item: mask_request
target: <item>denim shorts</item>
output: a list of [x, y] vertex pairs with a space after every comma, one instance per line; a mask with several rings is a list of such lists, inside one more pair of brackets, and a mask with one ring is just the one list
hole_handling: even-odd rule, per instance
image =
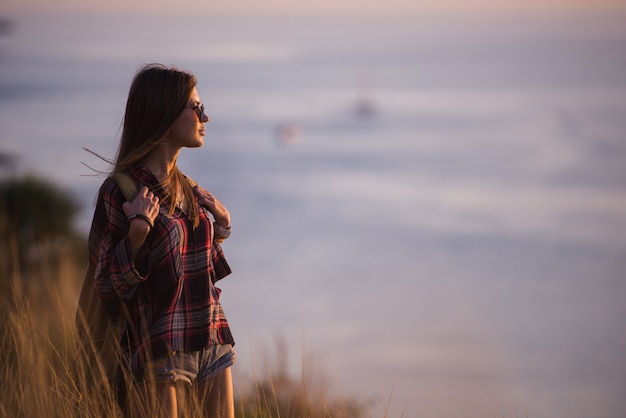
[[236, 358], [236, 354], [232, 345], [227, 344], [225, 345], [213, 345], [208, 348], [198, 351], [185, 353], [183, 352], [175, 352], [165, 357], [160, 358], [154, 361], [148, 379], [152, 380], [156, 383], [166, 383], [182, 381], [191, 385], [195, 382], [203, 382], [218, 375], [234, 364]]

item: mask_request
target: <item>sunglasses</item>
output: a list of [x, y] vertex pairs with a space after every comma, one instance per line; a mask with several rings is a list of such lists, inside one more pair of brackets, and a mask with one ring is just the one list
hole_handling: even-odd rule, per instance
[[203, 122], [204, 117], [205, 113], [204, 112], [205, 108], [203, 104], [198, 104], [200, 105], [187, 106], [187, 108], [191, 108], [196, 114], [200, 122]]

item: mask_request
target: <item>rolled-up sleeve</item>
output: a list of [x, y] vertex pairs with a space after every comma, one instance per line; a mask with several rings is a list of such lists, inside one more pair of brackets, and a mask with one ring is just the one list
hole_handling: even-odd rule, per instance
[[[118, 295], [124, 299], [128, 299], [132, 297], [136, 289], [136, 285], [146, 280], [146, 276], [141, 274], [135, 264], [132, 254], [129, 238], [125, 237], [117, 244], [114, 250], [111, 265], [111, 279], [113, 287]], [[140, 254], [139, 258], [145, 258], [145, 255]], [[141, 252], [145, 254], [146, 251]]]
[[212, 250], [211, 250], [213, 269], [213, 273], [212, 277], [214, 283], [222, 279], [232, 273], [232, 270], [227, 262], [220, 244], [213, 240]]

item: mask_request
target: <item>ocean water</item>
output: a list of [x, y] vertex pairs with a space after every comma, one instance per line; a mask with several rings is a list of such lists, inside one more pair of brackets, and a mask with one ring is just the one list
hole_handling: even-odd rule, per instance
[[223, 303], [237, 340], [241, 383], [277, 338], [288, 346], [290, 368], [298, 374], [302, 356], [327, 377], [333, 392], [377, 401], [370, 415], [381, 418], [390, 399], [389, 417], [436, 417], [513, 416], [587, 418], [617, 418], [626, 415], [626, 336], [623, 325], [626, 312], [626, 39], [625, 16], [595, 14], [396, 17], [289, 17], [191, 16], [14, 16], [12, 30], [0, 39], [0, 152], [16, 156], [16, 166], [0, 168], [3, 176], [35, 171], [70, 190], [84, 206], [77, 227], [87, 232], [99, 182], [88, 167], [108, 168], [82, 148], [114, 157], [127, 91], [134, 72], [145, 63], [160, 62], [191, 70], [198, 76], [200, 94], [211, 118], [204, 148], [182, 151], [178, 164], [184, 171], [219, 197], [232, 213], [234, 233], [224, 247], [235, 274], [221, 282]]

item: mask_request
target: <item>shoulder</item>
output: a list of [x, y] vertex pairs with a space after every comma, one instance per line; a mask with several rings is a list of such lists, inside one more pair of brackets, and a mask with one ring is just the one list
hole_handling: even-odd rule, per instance
[[90, 240], [94, 237], [99, 237], [93, 242], [99, 242], [113, 226], [117, 230], [122, 230], [125, 219], [123, 208], [124, 200], [123, 195], [115, 180], [109, 177], [104, 180], [100, 187], [98, 194], [90, 235]]
[[110, 176], [105, 179], [100, 188], [100, 194], [101, 196], [105, 195], [110, 196], [117, 194], [121, 194], [121, 190], [114, 178]]
[[198, 187], [198, 183], [197, 183], [191, 178], [187, 176], [185, 176], [186, 179], [189, 184], [192, 188]]
[[120, 205], [124, 203], [125, 199], [121, 188], [117, 181], [111, 176], [106, 178], [102, 184], [99, 191], [98, 200], [106, 205]]
[[181, 173], [183, 177], [186, 181], [187, 183], [192, 189], [198, 187], [198, 183], [192, 179], [192, 178], [187, 175], [183, 173]]
[[125, 172], [112, 173], [109, 177], [106, 178], [101, 187], [101, 195], [105, 195], [127, 200], [132, 200], [135, 196], [140, 185], [146, 185], [150, 182], [146, 179], [146, 175], [141, 172], [140, 168], [136, 168]]

